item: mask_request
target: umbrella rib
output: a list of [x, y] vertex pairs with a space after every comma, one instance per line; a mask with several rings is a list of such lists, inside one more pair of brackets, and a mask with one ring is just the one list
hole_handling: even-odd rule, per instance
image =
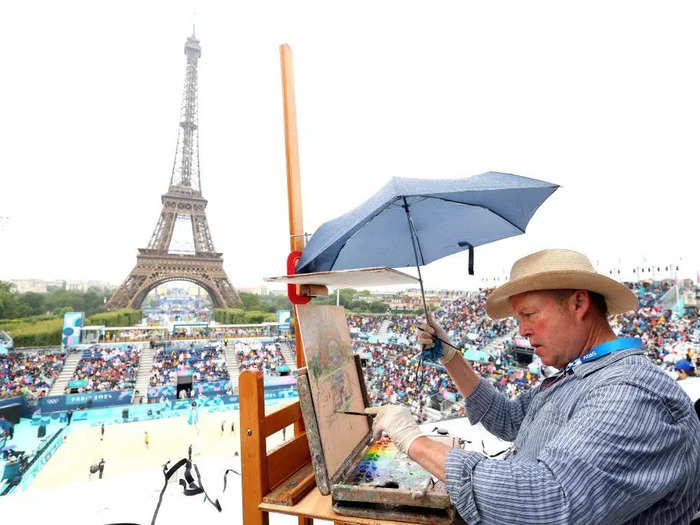
[[501, 218], [505, 221], [524, 234], [525, 230], [521, 228], [505, 217], [497, 212], [486, 206], [475, 204], [467, 203], [446, 198], [442, 197], [432, 196], [430, 197], [448, 202], [464, 205], [467, 205], [481, 208], [486, 210]]
[[356, 230], [349, 236], [344, 240], [341, 246], [336, 253], [334, 257], [332, 262], [329, 267], [330, 271], [333, 271], [333, 268], [339, 256], [343, 249], [350, 240], [367, 224], [373, 220], [385, 209], [392, 206], [393, 202], [391, 202], [386, 205], [381, 207], [377, 210], [369, 217], [356, 226]]

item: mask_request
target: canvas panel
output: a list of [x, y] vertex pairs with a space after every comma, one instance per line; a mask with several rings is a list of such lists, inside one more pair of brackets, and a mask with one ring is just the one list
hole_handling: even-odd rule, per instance
[[354, 360], [349, 333], [343, 307], [309, 304], [296, 306], [297, 316], [308, 372], [309, 382], [328, 474], [331, 478], [369, 431], [369, 425], [366, 417], [338, 414], [337, 411], [363, 411], [364, 407], [360, 382]]

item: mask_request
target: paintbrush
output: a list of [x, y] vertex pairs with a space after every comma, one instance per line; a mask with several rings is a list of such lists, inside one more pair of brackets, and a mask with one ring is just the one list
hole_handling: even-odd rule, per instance
[[361, 416], [372, 417], [376, 416], [376, 414], [371, 414], [362, 412], [348, 411], [340, 411], [336, 410], [335, 413], [337, 413], [349, 415], [357, 415]]

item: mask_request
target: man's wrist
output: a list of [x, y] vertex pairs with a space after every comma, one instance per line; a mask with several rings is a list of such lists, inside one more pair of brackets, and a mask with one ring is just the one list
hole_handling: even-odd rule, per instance
[[456, 355], [461, 353], [457, 348], [451, 345], [443, 344], [443, 357], [439, 358], [438, 361], [442, 366], [446, 365], [453, 360]]
[[415, 460], [417, 453], [421, 446], [421, 442], [430, 439], [425, 435], [419, 435], [414, 438], [409, 445], [406, 453], [411, 459]]

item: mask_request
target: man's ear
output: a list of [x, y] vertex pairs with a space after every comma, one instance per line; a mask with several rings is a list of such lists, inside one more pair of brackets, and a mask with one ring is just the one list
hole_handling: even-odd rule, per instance
[[582, 320], [586, 315], [589, 311], [591, 307], [591, 301], [589, 292], [586, 290], [576, 290], [570, 298], [570, 304], [573, 308], [573, 310], [578, 320]]

